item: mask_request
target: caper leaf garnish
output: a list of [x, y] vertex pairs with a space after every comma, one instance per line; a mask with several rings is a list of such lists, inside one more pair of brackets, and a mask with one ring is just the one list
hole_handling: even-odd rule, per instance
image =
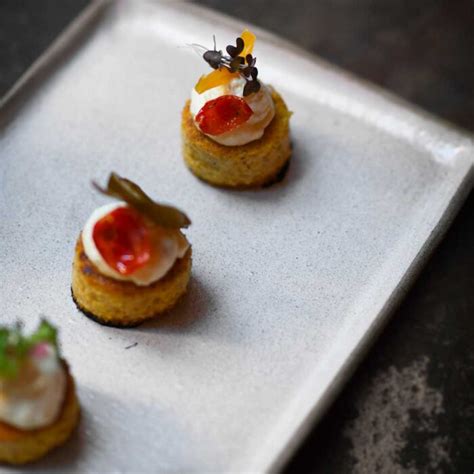
[[109, 177], [106, 188], [103, 188], [93, 181], [92, 185], [101, 193], [124, 201], [139, 212], [156, 224], [162, 227], [176, 229], [188, 227], [191, 223], [190, 219], [182, 212], [176, 208], [155, 202], [135, 183], [112, 172]]

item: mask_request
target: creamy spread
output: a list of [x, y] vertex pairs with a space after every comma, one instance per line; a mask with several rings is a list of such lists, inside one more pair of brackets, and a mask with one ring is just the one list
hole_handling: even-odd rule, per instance
[[82, 232], [82, 241], [86, 255], [103, 275], [119, 280], [126, 281], [130, 281], [139, 286], [147, 286], [160, 279], [171, 269], [177, 259], [184, 257], [189, 247], [189, 243], [181, 232], [176, 229], [167, 229], [156, 226], [151, 227], [152, 248], [150, 260], [145, 265], [129, 275], [123, 275], [109, 265], [104, 259], [100, 253], [93, 239], [93, 232], [95, 224], [106, 215], [118, 208], [128, 206], [123, 202], [113, 203], [100, 207], [93, 212], [86, 223]]
[[45, 427], [54, 422], [59, 415], [64, 401], [67, 383], [67, 375], [54, 347], [47, 343], [40, 343], [33, 350], [33, 354], [27, 356], [19, 371], [19, 375], [12, 379], [0, 379], [0, 420], [20, 429], [28, 430]]
[[228, 84], [218, 86], [207, 90], [200, 94], [193, 88], [191, 96], [191, 100], [190, 111], [194, 119], [206, 102], [217, 98], [223, 95], [235, 95], [243, 98], [247, 103], [253, 112], [249, 120], [230, 131], [219, 135], [206, 135], [218, 143], [227, 146], [234, 146], [243, 145], [262, 137], [266, 128], [272, 120], [275, 114], [275, 110], [273, 100], [269, 88], [262, 83], [259, 92], [243, 97], [243, 90], [246, 83], [244, 77], [233, 78]]

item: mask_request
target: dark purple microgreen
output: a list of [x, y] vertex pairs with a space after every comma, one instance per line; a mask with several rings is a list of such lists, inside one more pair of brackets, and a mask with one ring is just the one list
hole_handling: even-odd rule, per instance
[[243, 94], [246, 96], [259, 91], [261, 87], [260, 83], [257, 79], [258, 75], [258, 70], [255, 66], [256, 62], [256, 58], [251, 54], [247, 54], [244, 58], [238, 55], [244, 50], [244, 41], [240, 36], [236, 40], [236, 45], [228, 45], [226, 49], [228, 56], [222, 54], [222, 51], [216, 51], [215, 36], [214, 39], [214, 49], [206, 51], [203, 55], [204, 60], [214, 69], [217, 69], [223, 67], [233, 73], [238, 72], [246, 81]]
[[109, 177], [107, 187], [103, 188], [94, 182], [92, 184], [101, 193], [124, 201], [156, 224], [162, 227], [176, 229], [188, 227], [191, 223], [190, 219], [182, 212], [174, 207], [161, 204], [154, 201], [135, 183], [112, 172]]
[[238, 56], [237, 57], [233, 59], [230, 63], [229, 67], [231, 71], [231, 72], [235, 72], [239, 70], [244, 61], [244, 60], [242, 57]]
[[252, 72], [253, 68], [249, 66], [248, 66], [241, 70], [241, 72], [246, 78], [250, 77]]
[[221, 65], [222, 59], [222, 51], [211, 50], [207, 50], [203, 55], [204, 60], [214, 69], [218, 69]]
[[227, 53], [229, 54], [231, 58], [235, 58], [236, 57], [243, 51], [244, 47], [244, 42], [242, 38], [239, 36], [236, 40], [236, 46], [230, 45], [229, 44], [226, 48]]
[[232, 45], [228, 45], [226, 48], [226, 50], [230, 57], [233, 58], [237, 56], [236, 51], [236, 47]]
[[247, 96], [253, 93], [257, 93], [260, 89], [261, 86], [259, 81], [257, 80], [250, 80], [252, 81], [247, 81], [246, 85], [244, 86], [243, 95]]

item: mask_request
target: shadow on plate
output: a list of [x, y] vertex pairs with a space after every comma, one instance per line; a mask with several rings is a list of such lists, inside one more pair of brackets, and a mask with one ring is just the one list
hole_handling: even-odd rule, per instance
[[134, 329], [134, 331], [149, 331], [154, 329], [161, 330], [182, 331], [203, 319], [209, 312], [213, 304], [213, 299], [208, 288], [196, 277], [191, 276], [187, 292], [178, 302], [174, 308], [164, 314], [146, 322]]
[[[103, 393], [88, 387], [81, 387], [79, 382], [79, 397], [82, 409], [80, 422], [78, 428], [68, 442], [42, 459], [29, 465], [13, 468], [11, 472], [26, 474], [31, 473], [98, 472], [169, 472], [174, 451], [178, 459], [183, 459], [183, 464], [191, 463], [184, 471], [188, 472], [197, 459], [188, 446], [194, 446], [197, 441], [184, 425], [181, 419], [166, 407], [158, 402], [158, 397], [147, 402], [148, 398], [135, 397], [131, 399], [120, 394]], [[172, 445], [174, 449], [168, 450], [167, 445]], [[157, 377], [157, 384], [163, 382]]]
[[288, 163], [273, 182], [260, 188], [244, 190], [239, 190], [214, 187], [218, 192], [232, 194], [237, 199], [244, 199], [253, 201], [272, 202], [276, 203], [284, 199], [297, 188], [298, 183], [304, 176], [308, 161], [311, 157], [310, 150], [305, 150], [303, 143], [292, 141], [292, 155]]

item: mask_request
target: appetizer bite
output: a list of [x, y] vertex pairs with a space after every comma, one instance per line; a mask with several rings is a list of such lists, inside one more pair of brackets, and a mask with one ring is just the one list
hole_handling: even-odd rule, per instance
[[205, 51], [203, 55], [204, 59], [214, 71], [200, 78], [191, 93], [191, 99], [186, 102], [182, 115], [182, 132], [184, 160], [192, 172], [200, 178], [214, 185], [241, 188], [262, 186], [270, 184], [278, 179], [286, 169], [291, 155], [291, 148], [289, 134], [289, 123], [290, 113], [281, 97], [276, 91], [259, 80], [256, 59], [252, 54], [255, 37], [250, 31], [246, 30], [236, 40], [236, 45], [228, 45], [225, 54], [217, 49]]
[[61, 445], [67, 440], [78, 423], [80, 410], [76, 396], [74, 382], [66, 363], [60, 356], [56, 329], [43, 319], [35, 332], [28, 337], [23, 335], [20, 324], [13, 327], [0, 327], [0, 462], [12, 464], [21, 464], [37, 460], [54, 448]]
[[77, 306], [85, 315], [102, 324], [118, 327], [133, 327], [170, 309], [186, 291], [191, 271], [191, 247], [180, 229], [190, 226], [190, 221], [184, 213], [172, 207], [156, 203], [136, 184], [113, 173], [111, 173], [106, 190], [94, 185], [101, 193], [121, 200], [96, 209], [87, 221], [77, 242], [73, 264], [72, 287], [72, 296]]

